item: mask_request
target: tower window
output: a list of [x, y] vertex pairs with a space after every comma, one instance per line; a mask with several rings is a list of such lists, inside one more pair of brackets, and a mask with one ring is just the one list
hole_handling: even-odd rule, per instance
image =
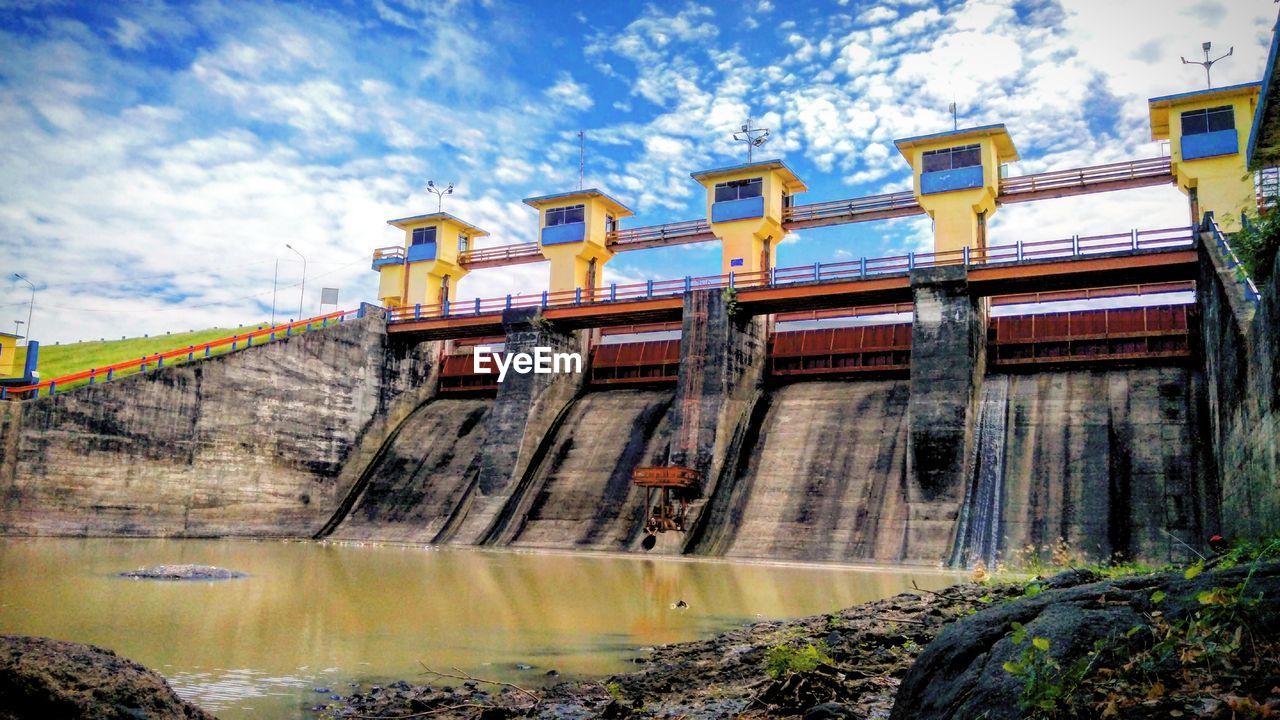
[[1230, 105], [1184, 112], [1181, 114], [1182, 136], [1203, 134], [1218, 131], [1235, 129], [1233, 109]]
[[715, 184], [715, 202], [723, 202], [758, 197], [762, 196], [762, 178], [753, 178]]
[[465, 234], [459, 234], [458, 239], [458, 253], [466, 253], [468, 250], [470, 238]]
[[930, 172], [943, 171], [977, 166], [981, 166], [981, 144], [975, 144], [922, 152], [922, 172]]
[[581, 204], [577, 205], [550, 209], [546, 211], [545, 227], [549, 227], [575, 223], [583, 223], [585, 216], [584, 205]]
[[433, 226], [424, 228], [416, 228], [412, 230], [411, 245], [418, 245], [435, 242], [437, 235], [437, 228]]

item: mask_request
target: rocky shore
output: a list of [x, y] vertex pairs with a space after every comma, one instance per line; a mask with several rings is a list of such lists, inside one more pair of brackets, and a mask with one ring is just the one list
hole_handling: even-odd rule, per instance
[[435, 676], [427, 686], [402, 682], [349, 697], [326, 708], [324, 718], [401, 717], [427, 713], [433, 718], [762, 718], [887, 718], [899, 683], [921, 651], [949, 623], [1022, 593], [1020, 587], [965, 584], [934, 592], [907, 593], [834, 613], [785, 622], [761, 622], [703, 641], [656, 647], [635, 659], [638, 670], [596, 682], [564, 682], [545, 689], [529, 690], [455, 677]]
[[545, 689], [527, 689], [452, 672], [431, 674], [421, 686], [402, 681], [351, 696], [323, 709], [325, 718], [688, 718], [803, 718], [807, 720], [937, 720], [1095, 717], [1104, 718], [1280, 718], [1280, 562], [1269, 563], [1106, 578], [1082, 569], [1021, 583], [959, 585], [937, 592], [910, 593], [796, 621], [758, 623], [707, 640], [653, 648], [635, 659], [637, 670], [595, 682], [564, 682]]

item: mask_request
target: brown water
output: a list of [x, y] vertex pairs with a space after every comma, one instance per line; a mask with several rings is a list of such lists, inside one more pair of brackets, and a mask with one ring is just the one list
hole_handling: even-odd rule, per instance
[[[930, 571], [696, 561], [625, 556], [320, 544], [306, 542], [89, 539], [0, 539], [0, 633], [38, 635], [102, 645], [164, 674], [179, 693], [223, 718], [312, 718], [309, 708], [363, 684], [418, 676], [419, 661], [440, 669], [455, 666], [480, 676], [532, 685], [550, 681], [544, 673], [555, 668], [565, 677], [601, 675], [633, 668], [629, 661], [645, 646], [703, 638], [748, 622], [824, 613], [909, 589], [913, 579], [923, 588], [936, 589], [957, 581], [957, 576]], [[249, 578], [214, 582], [139, 581], [115, 577], [121, 571], [161, 563], [207, 563], [246, 572]], [[672, 608], [682, 598], [688, 609]]]

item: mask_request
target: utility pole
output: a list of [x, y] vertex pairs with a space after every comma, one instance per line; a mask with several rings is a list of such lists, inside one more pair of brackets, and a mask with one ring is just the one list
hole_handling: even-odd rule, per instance
[[762, 146], [769, 138], [769, 129], [763, 128], [752, 127], [752, 119], [748, 118], [745, 124], [741, 125], [741, 131], [733, 133], [733, 140], [746, 143], [747, 149], [747, 156], [748, 164], [752, 162], [754, 148]]
[[1202, 49], [1205, 57], [1205, 61], [1190, 61], [1183, 57], [1181, 59], [1183, 64], [1189, 64], [1202, 65], [1205, 71], [1207, 87], [1212, 89], [1211, 75], [1210, 73], [1212, 65], [1228, 57], [1232, 56], [1234, 47], [1229, 48], [1226, 54], [1214, 59], [1210, 59], [1211, 42], [1207, 41], [1202, 44]]
[[278, 281], [278, 258], [276, 258], [273, 276], [273, 290], [271, 316], [271, 325], [274, 326], [275, 321]]
[[13, 273], [14, 277], [28, 284], [31, 289], [31, 298], [29, 304], [29, 310], [28, 319], [26, 323], [27, 327], [27, 336], [25, 344], [29, 341], [32, 330], [32, 321], [34, 304], [36, 293], [36, 287], [28, 278], [18, 273]]
[[585, 132], [580, 130], [577, 134], [580, 142], [580, 156], [579, 179], [579, 190], [583, 190], [585, 167]]
[[949, 104], [949, 111], [952, 115], [953, 119], [953, 130], [958, 130], [958, 122], [957, 105], [954, 101]]
[[303, 319], [303, 307], [305, 295], [306, 265], [306, 260], [305, 256], [289, 244], [286, 244], [286, 247], [298, 255], [302, 259], [303, 265], [303, 270], [300, 294], [298, 317], [298, 321]]

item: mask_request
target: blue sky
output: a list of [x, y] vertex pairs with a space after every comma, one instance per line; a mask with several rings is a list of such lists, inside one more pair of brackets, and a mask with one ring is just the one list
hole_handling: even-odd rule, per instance
[[[492, 232], [487, 244], [531, 241], [537, 219], [521, 198], [577, 188], [577, 130], [586, 131], [586, 183], [606, 189], [637, 211], [632, 226], [695, 218], [703, 199], [689, 172], [744, 161], [730, 134], [749, 115], [773, 133], [759, 157], [783, 157], [811, 187], [803, 203], [907, 188], [908, 171], [891, 140], [950, 127], [947, 104], [957, 101], [962, 125], [1005, 122], [1022, 155], [1010, 172], [1019, 174], [1158, 155], [1147, 128], [1145, 98], [1203, 86], [1199, 68], [1180, 65], [1178, 55], [1198, 56], [1203, 39], [1236, 53], [1213, 70], [1216, 84], [1259, 80], [1277, 6], [1269, 0], [996, 1], [633, 3], [380, 0], [376, 2], [10, 2], [0, 3], [0, 253], [0, 330], [26, 317], [27, 290], [7, 279], [11, 271], [28, 273], [39, 287], [33, 336], [51, 343], [257, 321], [270, 313], [274, 267], [279, 260], [278, 316], [296, 316], [302, 263], [283, 246], [290, 242], [308, 257], [306, 311], [315, 311], [320, 287], [340, 287], [345, 307], [374, 297], [371, 250], [401, 241], [384, 220], [436, 209], [423, 187], [428, 179], [458, 185], [445, 209]], [[1186, 202], [1172, 187], [1003, 207], [990, 226], [995, 243], [1184, 224]], [[916, 218], [794, 233], [780, 248], [779, 265], [883, 255], [928, 244], [928, 219]], [[621, 254], [606, 266], [606, 280], [622, 282], [718, 271], [718, 247], [702, 245]], [[476, 271], [460, 283], [462, 298], [542, 289], [546, 264]]]

